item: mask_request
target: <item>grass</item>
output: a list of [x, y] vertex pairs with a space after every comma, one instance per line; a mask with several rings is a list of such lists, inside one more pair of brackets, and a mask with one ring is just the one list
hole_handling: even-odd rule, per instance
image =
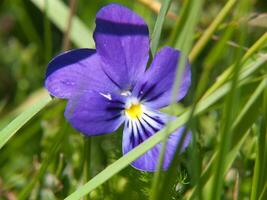
[[[13, 1], [4, 1], [0, 3], [0, 24], [5, 24], [0, 26], [0, 53], [3, 58], [0, 63], [0, 199], [69, 199], [152, 199], [235, 199], [266, 199], [267, 135], [266, 121], [267, 111], [267, 75], [266, 60], [267, 34], [265, 29], [249, 22], [261, 19], [251, 14], [262, 15], [266, 10], [266, 3], [261, 1], [250, 2], [246, 0], [238, 4], [236, 0], [196, 1], [163, 1], [162, 7], [155, 0], [139, 1], [115, 1], [137, 11], [148, 23], [151, 34], [151, 54], [154, 55], [162, 46], [169, 45], [183, 51], [176, 77], [176, 82], [173, 87], [175, 93], [178, 88], [186, 58], [189, 57], [192, 69], [192, 84], [188, 96], [181, 102], [171, 105], [163, 110], [168, 113], [179, 117], [123, 157], [121, 151], [121, 128], [116, 133], [89, 138], [85, 138], [66, 123], [63, 116], [65, 100], [54, 100], [42, 89], [47, 62], [62, 49], [62, 39], [66, 36], [70, 10], [67, 4], [60, 0], [32, 0], [27, 2]], [[189, 148], [182, 155], [178, 146], [174, 161], [168, 171], [152, 173], [140, 172], [131, 167], [130, 163], [157, 144], [165, 141], [169, 134], [182, 125], [192, 132], [193, 140]], [[94, 48], [93, 34], [95, 13], [110, 0], [88, 2], [84, 0], [76, 1], [77, 7], [75, 15], [71, 18], [70, 37], [72, 48]], [[163, 148], [161, 160], [164, 154]]]

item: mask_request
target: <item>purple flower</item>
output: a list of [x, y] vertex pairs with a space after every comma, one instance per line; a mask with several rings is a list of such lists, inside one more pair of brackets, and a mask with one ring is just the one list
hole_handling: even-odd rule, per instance
[[[149, 57], [149, 35], [148, 28], [144, 20], [139, 16], [127, 8], [116, 4], [111, 4], [102, 8], [96, 15], [96, 28], [94, 34], [96, 49], [76, 49], [61, 54], [56, 57], [49, 63], [46, 75], [45, 86], [52, 95], [59, 98], [68, 99], [68, 103], [65, 112], [65, 117], [74, 128], [88, 136], [105, 134], [114, 132], [124, 123], [122, 150], [124, 155], [125, 154], [164, 127], [166, 123], [174, 118], [159, 111], [159, 109], [166, 106], [170, 103], [173, 85], [178, 61], [180, 56], [180, 52], [170, 47], [164, 47], [157, 53], [148, 69], [146, 67]], [[162, 143], [157, 145], [132, 163], [135, 168], [145, 171], [154, 171], [156, 170]], [[176, 148], [184, 128], [179, 128], [169, 136], [163, 165], [163, 169], [167, 169], [173, 157]], [[176, 99], [178, 101], [182, 99], [186, 94], [191, 82], [191, 72], [188, 62], [182, 77], [179, 92]], [[183, 145], [184, 149], [189, 144], [191, 136], [188, 136]]]

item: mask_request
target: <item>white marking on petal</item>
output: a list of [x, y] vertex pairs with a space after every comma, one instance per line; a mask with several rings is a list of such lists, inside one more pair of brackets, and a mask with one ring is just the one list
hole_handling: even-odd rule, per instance
[[105, 94], [100, 92], [99, 94], [106, 98], [106, 99], [111, 100], [112, 100], [111, 94], [109, 93]]
[[123, 96], [130, 96], [132, 93], [128, 90], [124, 90], [126, 91], [122, 91], [121, 94]]

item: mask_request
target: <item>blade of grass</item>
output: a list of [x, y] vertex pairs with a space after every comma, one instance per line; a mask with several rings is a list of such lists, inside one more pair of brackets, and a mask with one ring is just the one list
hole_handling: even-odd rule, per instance
[[194, 46], [189, 56], [189, 57], [191, 61], [196, 59], [199, 54], [204, 47], [212, 36], [215, 31], [219, 25], [220, 25], [223, 20], [228, 14], [229, 13], [236, 2], [236, 0], [228, 0], [224, 7], [221, 10], [214, 20], [212, 22], [208, 28], [205, 31], [201, 37]]
[[[209, 192], [208, 192], [210, 200], [219, 200], [221, 197], [224, 179], [224, 169], [226, 166], [225, 160], [227, 156], [227, 154], [230, 149], [231, 141], [233, 133], [231, 129], [231, 125], [234, 118], [237, 114], [237, 109], [239, 102], [238, 78], [241, 67], [241, 49], [236, 49], [235, 54], [235, 64], [233, 68], [233, 74], [231, 82], [231, 89], [226, 99], [221, 122], [220, 137], [220, 141], [218, 145], [218, 155], [214, 165], [214, 173], [213, 171], [214, 176], [212, 181], [212, 185]], [[245, 15], [248, 8], [248, 4], [247, 1], [243, 1], [240, 6], [237, 12], [240, 13], [238, 16], [242, 14]], [[243, 46], [245, 39], [246, 35], [246, 31], [243, 26], [239, 39], [239, 45]]]
[[[251, 46], [243, 57], [242, 60], [242, 62], [245, 62], [247, 59], [252, 57], [254, 53], [255, 53], [261, 49], [267, 40], [267, 32], [266, 32]], [[203, 97], [207, 96], [210, 94], [219, 87], [229, 78], [230, 74], [232, 74], [233, 70], [233, 66], [230, 66], [219, 76], [214, 84], [208, 89]]]
[[[84, 168], [84, 181], [85, 183], [89, 181], [90, 180], [91, 164], [91, 142], [92, 138], [90, 137], [85, 137], [84, 140], [84, 166], [83, 164]], [[84, 200], [90, 200], [89, 195], [88, 195], [86, 196], [85, 196]]]
[[154, 29], [152, 34], [151, 45], [151, 52], [153, 56], [154, 56], [156, 52], [158, 47], [161, 34], [164, 21], [169, 8], [171, 3], [171, 0], [165, 0], [161, 6], [161, 8], [155, 24]]
[[33, 117], [47, 105], [51, 102], [52, 99], [48, 93], [47, 95], [38, 102], [35, 104], [25, 109], [26, 110], [19, 115], [4, 128], [0, 131], [0, 149], [4, 146], [13, 135], [22, 127]]
[[[250, 97], [246, 104], [243, 107], [243, 108], [234, 122], [232, 127], [231, 129], [235, 136], [233, 139], [231, 149], [227, 156], [227, 158], [225, 162], [226, 163], [226, 167], [224, 171], [224, 173], [228, 170], [234, 161], [244, 141], [248, 134], [248, 130], [256, 120], [258, 117], [260, 113], [260, 107], [258, 106], [260, 102], [260, 97], [264, 90], [267, 86], [267, 79], [264, 79], [258, 86], [255, 91]], [[202, 187], [211, 184], [212, 170], [212, 166], [214, 165], [215, 159], [217, 156], [217, 151], [212, 157], [209, 163], [204, 170], [201, 176], [201, 179], [199, 185], [195, 186], [190, 194], [188, 199], [192, 200], [196, 198], [198, 187]]]
[[[184, 126], [192, 128], [190, 129], [194, 131], [194, 123], [193, 123], [195, 120], [193, 116], [199, 99], [201, 97], [202, 91], [205, 88], [208, 78], [210, 72], [212, 67], [212, 62], [214, 62], [214, 57], [219, 54], [219, 50], [216, 50], [220, 47], [225, 43], [227, 39], [231, 34], [232, 27], [229, 27], [230, 31], [227, 30], [225, 35], [226, 35], [225, 39], [220, 41], [215, 47], [216, 51], [212, 51], [211, 55], [213, 56], [213, 60], [209, 63], [210, 64], [205, 66], [204, 71], [201, 75], [200, 81], [198, 84], [194, 97], [195, 100], [192, 106], [192, 107], [189, 119], [186, 125]], [[175, 176], [172, 175], [176, 173], [179, 162], [180, 156], [179, 152], [182, 145], [178, 145], [180, 146], [177, 151], [174, 157], [173, 162], [169, 169], [165, 175], [164, 179], [161, 181], [165, 188], [160, 194], [161, 198], [163, 198], [167, 197], [167, 199], [172, 198], [169, 196], [171, 192], [170, 188], [175, 184]], [[196, 145], [196, 141], [197, 135], [193, 133], [197, 133], [193, 131], [192, 131], [192, 144], [193, 146], [191, 151], [192, 161], [192, 179], [191, 184], [195, 184], [199, 183], [200, 178], [200, 174], [201, 164], [199, 158], [200, 157], [198, 154]], [[202, 199], [202, 194], [201, 187], [197, 187], [197, 198]]]
[[[148, 139], [128, 153], [110, 165], [106, 168], [84, 185], [80, 187], [75, 191], [64, 199], [68, 200], [72, 200], [79, 199], [90, 192], [103, 183], [109, 179], [117, 173], [123, 169], [136, 159], [142, 155], [147, 151], [163, 140], [163, 136], [165, 136], [165, 128], [160, 131]], [[208, 108], [215, 103], [220, 99], [229, 91], [230, 87], [229, 82], [217, 90], [212, 94], [199, 102], [196, 109], [195, 116], [203, 112]], [[166, 127], [170, 132], [169, 134], [186, 123], [190, 113], [190, 107], [178, 119], [171, 122]], [[258, 63], [252, 63], [256, 66], [250, 66], [250, 68], [258, 69], [267, 59], [266, 57], [261, 57], [261, 55], [258, 59]], [[243, 79], [252, 74], [255, 71], [251, 70], [248, 74], [244, 74], [239, 78]]]
[[[266, 156], [267, 146], [266, 142], [267, 138], [267, 128], [266, 124], [267, 118], [267, 90], [266, 88], [265, 91], [265, 95], [263, 95], [263, 118], [262, 116], [260, 127], [258, 131], [257, 143], [256, 148], [256, 159], [254, 167], [252, 187], [251, 195], [250, 200], [255, 200], [259, 199], [261, 193], [264, 189], [264, 184], [266, 181], [265, 177], [266, 179], [267, 154]], [[266, 83], [266, 87], [267, 89], [267, 84]]]
[[267, 198], [267, 182], [266, 182], [263, 190], [259, 198], [259, 200], [266, 200]]
[[[176, 98], [179, 91], [181, 79], [183, 73], [186, 65], [187, 58], [186, 58], [191, 48], [196, 25], [198, 21], [200, 12], [201, 10], [203, 1], [198, 0], [196, 1], [191, 1], [189, 15], [187, 21], [183, 30], [181, 34], [180, 33], [180, 38], [177, 39], [177, 43], [174, 47], [181, 49], [181, 55], [178, 64], [176, 74], [176, 78], [172, 88], [171, 106], [175, 106], [176, 102]], [[162, 175], [163, 175], [162, 171], [162, 167], [167, 143], [169, 129], [166, 129], [165, 136], [162, 145], [158, 167], [158, 169], [154, 176], [153, 183], [152, 181], [151, 199], [162, 199], [161, 194], [169, 189], [164, 183]], [[186, 137], [187, 131], [182, 136], [177, 148], [177, 154], [179, 154], [180, 149]], [[171, 115], [175, 115], [174, 113], [170, 113]], [[170, 109], [173, 110], [175, 109]]]
[[[72, 29], [70, 32], [70, 38], [74, 44], [78, 47], [82, 48], [84, 47], [89, 48], [87, 47], [92, 48], [94, 47], [94, 43], [92, 35], [93, 35], [92, 30], [91, 30], [76, 16], [74, 16], [72, 20]], [[60, 0], [47, 0], [48, 7], [47, 10], [47, 14], [51, 21], [63, 32], [66, 30], [67, 26], [67, 22], [69, 14], [69, 10], [67, 6]], [[45, 1], [43, 0], [31, 0], [32, 3], [38, 7], [41, 11], [45, 11]]]
[[77, 2], [77, 0], [69, 0], [69, 15], [67, 19], [67, 23], [66, 28], [64, 32], [64, 34], [62, 46], [62, 50], [64, 51], [69, 50], [70, 46], [70, 39], [69, 35], [70, 37], [71, 28], [73, 20], [72, 19], [75, 14]]

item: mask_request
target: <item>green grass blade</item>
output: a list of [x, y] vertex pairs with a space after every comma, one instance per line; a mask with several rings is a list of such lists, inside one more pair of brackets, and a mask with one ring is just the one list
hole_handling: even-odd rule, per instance
[[51, 102], [52, 99], [48, 93], [47, 96], [46, 96], [38, 102], [30, 107], [29, 107], [23, 112], [18, 116], [4, 128], [0, 131], [0, 149], [6, 144], [11, 137], [33, 117], [41, 110], [47, 105]]
[[223, 20], [228, 14], [229, 13], [236, 2], [238, 0], [228, 0], [228, 1], [223, 8], [205, 31], [201, 37], [198, 41], [194, 46], [189, 56], [190, 60], [195, 60], [196, 58], [207, 43], [216, 29], [221, 23]]
[[[226, 166], [225, 159], [226, 161], [227, 154], [230, 149], [231, 142], [233, 135], [232, 128], [231, 130], [231, 125], [234, 119], [237, 114], [237, 106], [240, 100], [239, 95], [238, 80], [241, 68], [241, 48], [235, 50], [235, 58], [234, 62], [235, 64], [233, 68], [233, 75], [231, 79], [231, 88], [229, 93], [225, 101], [224, 108], [221, 121], [220, 136], [220, 141], [218, 144], [218, 155], [215, 161], [212, 184], [212, 187], [210, 187], [209, 196], [209, 200], [220, 200], [223, 188], [224, 178], [224, 170]], [[245, 2], [240, 3], [240, 7], [237, 11], [238, 13], [237, 18], [241, 17], [243, 13], [245, 16], [248, 6], [247, 1], [243, 1]], [[239, 39], [239, 43], [242, 47], [245, 41], [246, 33], [246, 29], [242, 28], [242, 30]]]
[[161, 34], [164, 21], [169, 8], [171, 3], [171, 0], [165, 0], [162, 5], [158, 16], [156, 21], [152, 35], [151, 44], [151, 52], [153, 56], [154, 56], [157, 51]]
[[[86, 25], [76, 16], [74, 16], [73, 19], [72, 24], [72, 28], [70, 34], [70, 38], [73, 43], [78, 47], [83, 48], [87, 47], [88, 48], [92, 48], [94, 47], [94, 43], [92, 35], [93, 35], [93, 31], [86, 27]], [[67, 22], [69, 14], [69, 10], [67, 6], [60, 0], [46, 0], [47, 2], [47, 15], [54, 24], [63, 32], [66, 30], [67, 26]], [[44, 12], [46, 8], [45, 1], [43, 0], [31, 0], [31, 2], [37, 6], [40, 10]]]
[[[266, 42], [267, 40], [267, 33], [265, 33], [251, 46], [243, 57], [242, 60], [242, 62], [245, 62], [247, 59], [252, 57], [254, 53], [255, 53], [261, 49]], [[230, 66], [218, 77], [216, 81], [206, 92], [204, 96], [208, 96], [210, 94], [223, 84], [229, 77], [233, 70], [233, 66]]]
[[267, 83], [264, 85], [266, 85], [265, 92], [263, 96], [263, 118], [261, 119], [261, 123], [258, 129], [257, 141], [256, 150], [256, 161], [255, 161], [253, 177], [251, 196], [250, 199], [252, 200], [258, 200], [261, 193], [264, 189], [264, 183], [266, 182], [266, 178], [267, 154], [267, 142], [266, 144], [267, 138], [267, 127], [266, 123], [267, 119]]
[[[175, 47], [176, 48], [180, 49], [182, 53], [179, 60], [177, 68], [176, 77], [174, 84], [172, 87], [172, 95], [171, 99], [172, 105], [170, 105], [175, 107], [177, 94], [179, 91], [181, 79], [185, 68], [188, 54], [192, 46], [193, 38], [196, 26], [201, 12], [203, 1], [199, 0], [195, 1], [191, 1], [190, 6], [190, 13], [183, 29], [177, 40]], [[161, 199], [167, 195], [170, 189], [170, 185], [164, 182], [164, 177], [168, 177], [168, 173], [172, 173], [170, 168], [167, 173], [163, 175], [161, 168], [162, 168], [168, 136], [168, 131], [166, 128], [166, 133], [164, 139], [160, 155], [158, 170], [155, 174], [152, 186], [151, 199]], [[186, 137], [187, 132], [185, 132], [181, 138], [177, 147], [176, 154], [178, 154]], [[174, 113], [169, 113], [174, 116]], [[170, 109], [173, 110], [175, 109]]]
[[[243, 107], [243, 108], [234, 122], [232, 128], [231, 127], [233, 134], [234, 132], [235, 137], [233, 137], [232, 146], [230, 151], [227, 156], [225, 163], [226, 167], [224, 170], [224, 173], [228, 170], [234, 161], [248, 134], [248, 130], [252, 125], [258, 117], [260, 113], [259, 103], [261, 102], [260, 99], [261, 95], [266, 87], [267, 87], [267, 79], [264, 79], [258, 86], [255, 90], [255, 91], [250, 97], [246, 104]], [[212, 167], [214, 164], [216, 156], [217, 158], [217, 153], [215, 153], [206, 168], [203, 172], [200, 181], [201, 187], [212, 184], [211, 179]], [[196, 192], [197, 190], [200, 185], [196, 185], [193, 189], [190, 195], [189, 194], [189, 199], [192, 200], [195, 198]]]
[[266, 200], [267, 198], [267, 182], [266, 182], [263, 190], [259, 198], [259, 200]]

